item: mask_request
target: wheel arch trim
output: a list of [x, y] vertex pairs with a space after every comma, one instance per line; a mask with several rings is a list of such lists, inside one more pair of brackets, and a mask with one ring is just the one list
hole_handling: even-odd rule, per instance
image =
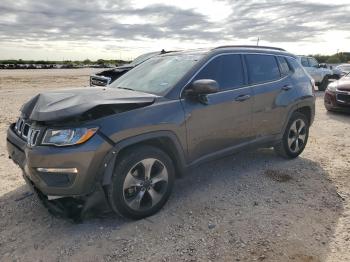
[[119, 154], [122, 150], [135, 145], [142, 143], [146, 143], [153, 140], [158, 139], [170, 139], [172, 145], [170, 145], [174, 151], [172, 153], [175, 155], [174, 164], [178, 172], [183, 173], [186, 167], [186, 163], [184, 151], [178, 138], [172, 131], [156, 131], [152, 132], [127, 138], [115, 144], [115, 145], [106, 155], [102, 164], [102, 170], [100, 176], [98, 176], [101, 180], [103, 186], [110, 184], [117, 158]]
[[314, 108], [314, 104], [311, 102], [306, 100], [304, 101], [300, 101], [292, 106], [288, 112], [287, 118], [286, 119], [283, 125], [282, 132], [280, 135], [283, 136], [283, 134], [293, 113], [298, 111], [303, 108], [308, 107], [310, 110], [310, 121], [309, 125], [311, 126], [313, 122], [314, 118], [315, 109]]

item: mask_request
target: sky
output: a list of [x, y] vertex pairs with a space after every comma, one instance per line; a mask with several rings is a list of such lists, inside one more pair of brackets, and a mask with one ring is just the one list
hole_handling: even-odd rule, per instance
[[130, 60], [143, 53], [161, 50], [174, 50], [212, 47], [233, 44], [256, 45], [259, 37], [259, 44], [280, 47], [295, 54], [333, 54], [339, 51], [350, 52], [350, 0], [305, 0], [301, 1], [287, 0], [175, 0], [168, 1], [158, 0], [2, 0], [0, 4], [0, 59], [69, 60], [123, 59]]

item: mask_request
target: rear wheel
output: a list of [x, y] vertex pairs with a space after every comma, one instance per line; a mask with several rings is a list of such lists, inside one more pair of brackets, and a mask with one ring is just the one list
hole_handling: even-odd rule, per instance
[[309, 131], [309, 122], [304, 114], [298, 112], [294, 112], [288, 123], [281, 142], [274, 147], [276, 153], [286, 158], [294, 158], [301, 154], [305, 147], [308, 139]]
[[160, 210], [166, 202], [170, 194], [173, 187], [175, 174], [173, 163], [167, 154], [160, 149], [150, 146], [138, 146], [125, 151], [116, 165], [112, 179], [111, 185], [107, 187], [107, 192], [110, 205], [115, 212], [125, 217], [136, 219], [144, 218], [153, 214]]
[[319, 85], [318, 87], [319, 91], [325, 91], [328, 86], [329, 82], [329, 78], [328, 76], [324, 76], [323, 80], [322, 81]]

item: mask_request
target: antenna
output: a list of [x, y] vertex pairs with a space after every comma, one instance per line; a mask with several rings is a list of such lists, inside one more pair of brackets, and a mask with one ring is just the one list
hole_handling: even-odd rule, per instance
[[259, 44], [260, 38], [258, 36], [257, 42], [257, 46], [259, 46]]

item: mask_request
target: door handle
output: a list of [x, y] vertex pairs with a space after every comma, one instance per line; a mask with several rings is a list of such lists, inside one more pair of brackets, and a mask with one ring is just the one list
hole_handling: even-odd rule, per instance
[[234, 101], [240, 101], [241, 102], [246, 100], [250, 98], [251, 96], [248, 94], [244, 94], [246, 95], [240, 95], [234, 99], [236, 100]]
[[293, 86], [286, 84], [288, 85], [284, 85], [281, 89], [285, 91], [287, 91], [291, 89], [292, 87]]

